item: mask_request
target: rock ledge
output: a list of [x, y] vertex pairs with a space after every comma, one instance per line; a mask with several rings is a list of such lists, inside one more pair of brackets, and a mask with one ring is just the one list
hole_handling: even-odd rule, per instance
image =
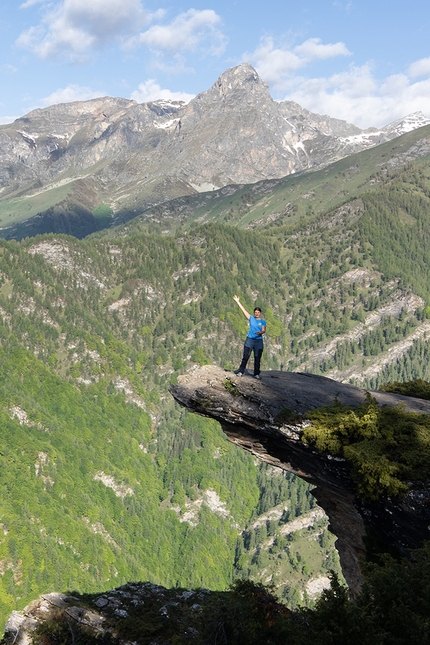
[[[337, 546], [344, 575], [352, 594], [358, 593], [363, 582], [359, 562], [365, 551], [364, 539], [367, 533], [405, 555], [430, 538], [430, 483], [413, 487], [405, 498], [399, 501], [390, 499], [368, 503], [357, 498], [354, 484], [350, 476], [350, 467], [344, 460], [326, 453], [321, 453], [304, 444], [301, 440], [307, 412], [337, 400], [354, 408], [365, 399], [366, 390], [317, 375], [274, 371], [262, 372], [261, 382], [249, 376], [241, 377], [216, 366], [204, 366], [180, 377], [176, 385], [171, 386], [170, 391], [177, 402], [191, 411], [216, 419], [221, 425], [229, 440], [267, 463], [294, 473], [314, 486], [313, 494], [330, 519], [330, 528], [337, 537]], [[380, 406], [394, 406], [402, 403], [407, 411], [430, 414], [430, 401], [381, 392], [370, 392]]]

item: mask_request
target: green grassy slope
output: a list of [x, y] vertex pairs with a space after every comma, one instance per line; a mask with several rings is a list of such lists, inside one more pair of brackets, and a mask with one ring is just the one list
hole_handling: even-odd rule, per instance
[[4, 200], [0, 201], [0, 225], [2, 228], [20, 223], [24, 220], [33, 217], [39, 213], [44, 211], [65, 199], [71, 190], [71, 186], [66, 184], [46, 192], [42, 192], [30, 197], [26, 196], [16, 197], [12, 199]]
[[90, 234], [109, 226], [112, 222], [111, 209], [103, 203], [98, 184], [91, 177], [85, 178], [71, 178], [68, 172], [51, 186], [41, 188], [36, 181], [29, 191], [18, 188], [15, 193], [0, 200], [0, 237], [4, 239], [21, 239], [49, 232], [71, 234], [78, 238], [82, 238]]

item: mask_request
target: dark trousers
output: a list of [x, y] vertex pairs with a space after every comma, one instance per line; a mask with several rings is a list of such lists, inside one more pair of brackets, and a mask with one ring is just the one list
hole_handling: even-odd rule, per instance
[[242, 361], [238, 370], [243, 373], [245, 372], [246, 366], [253, 350], [254, 353], [254, 376], [260, 374], [260, 367], [261, 359], [263, 351], [263, 343], [262, 339], [252, 339], [247, 337], [244, 345]]

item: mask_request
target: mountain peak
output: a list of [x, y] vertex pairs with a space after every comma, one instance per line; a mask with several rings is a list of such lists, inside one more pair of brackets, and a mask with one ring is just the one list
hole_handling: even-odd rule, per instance
[[430, 124], [430, 120], [423, 112], [419, 111], [418, 112], [412, 113], [402, 118], [387, 125], [384, 129], [385, 132], [394, 134], [397, 136], [401, 135], [416, 129]]
[[254, 68], [250, 63], [246, 62], [235, 67], [230, 68], [220, 75], [216, 82], [213, 85], [209, 92], [217, 92], [220, 96], [224, 98], [233, 93], [241, 92], [245, 90], [248, 94], [258, 92], [270, 96], [269, 87], [260, 77]]
[[236, 83], [240, 83], [244, 82], [249, 81], [257, 83], [264, 83], [253, 66], [249, 62], [245, 62], [239, 65], [228, 69], [220, 75], [219, 79], [227, 79]]

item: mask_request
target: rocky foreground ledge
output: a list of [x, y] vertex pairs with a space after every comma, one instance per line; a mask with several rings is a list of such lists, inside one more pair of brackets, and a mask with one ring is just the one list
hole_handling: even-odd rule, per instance
[[[261, 382], [249, 376], [240, 377], [217, 366], [205, 366], [178, 378], [178, 384], [170, 386], [170, 392], [177, 402], [191, 411], [218, 420], [229, 440], [266, 462], [295, 474], [315, 486], [312, 493], [329, 517], [331, 530], [337, 537], [337, 546], [344, 575], [353, 595], [359, 592], [362, 582], [360, 559], [366, 552], [366, 537], [379, 541], [405, 555], [430, 538], [430, 482], [413, 487], [402, 500], [387, 499], [376, 502], [364, 502], [357, 497], [347, 462], [341, 458], [319, 452], [304, 444], [301, 439], [306, 420], [306, 413], [336, 400], [353, 408], [365, 400], [366, 390], [316, 375], [275, 371], [262, 372]], [[395, 406], [402, 403], [406, 411], [430, 414], [430, 401], [382, 392], [370, 392], [380, 406]]]
[[4, 637], [0, 641], [0, 645], [30, 645], [34, 642], [35, 632], [41, 628], [46, 632], [37, 634], [36, 643], [76, 643], [76, 645], [93, 645], [98, 642], [120, 645], [132, 645], [137, 641], [133, 637], [154, 637], [151, 642], [160, 644], [170, 642], [173, 634], [182, 636], [181, 642], [196, 635], [201, 622], [201, 616], [205, 606], [216, 593], [205, 589], [192, 590], [170, 589], [147, 582], [127, 584], [112, 590], [97, 594], [78, 596], [72, 594], [54, 593], [44, 594], [21, 611], [13, 611], [6, 624]]

